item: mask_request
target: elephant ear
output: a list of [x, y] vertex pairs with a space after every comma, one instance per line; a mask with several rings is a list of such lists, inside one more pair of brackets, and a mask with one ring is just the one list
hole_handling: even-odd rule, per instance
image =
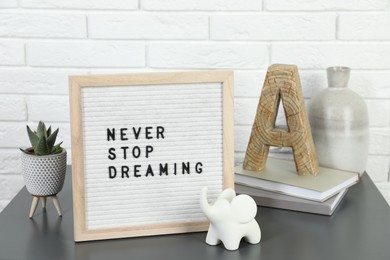
[[221, 194], [218, 196], [217, 200], [224, 199], [230, 202], [236, 197], [236, 194], [234, 190], [230, 188], [226, 188], [228, 189], [223, 190]]
[[229, 212], [231, 207], [230, 202], [226, 199], [221, 198], [216, 200], [213, 206], [217, 212], [221, 213], [221, 216], [223, 216]]
[[243, 194], [236, 197], [232, 200], [231, 204], [231, 208], [234, 215], [236, 219], [239, 223], [244, 224], [249, 222], [255, 218], [257, 211], [257, 206], [255, 202], [250, 196], [246, 195]]

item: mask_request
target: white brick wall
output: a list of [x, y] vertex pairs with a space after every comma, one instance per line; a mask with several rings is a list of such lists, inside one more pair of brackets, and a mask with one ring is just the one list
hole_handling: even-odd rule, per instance
[[[235, 69], [235, 129], [236, 161], [242, 161], [246, 147], [267, 67], [273, 63], [290, 63], [299, 65], [304, 95], [307, 99], [326, 86], [326, 75], [324, 70], [327, 66], [340, 65], [352, 67], [350, 87], [365, 98], [369, 109], [371, 138], [367, 171], [390, 202], [390, 0], [171, 0], [0, 0], [0, 212], [23, 185], [20, 173], [20, 153], [17, 148], [28, 146], [25, 124], [36, 125], [38, 120], [45, 120], [54, 127], [60, 127], [59, 139], [63, 141], [70, 155], [70, 137], [68, 95], [68, 75], [93, 73], [97, 74], [198, 69]], [[288, 149], [273, 149], [284, 157], [291, 156]], [[283, 113], [276, 122], [284, 123]]]
[[271, 63], [287, 63], [298, 64], [300, 68], [308, 69], [315, 68], [323, 68], [331, 66], [333, 64], [338, 64], [351, 67], [357, 69], [364, 69], [373, 70], [390, 69], [390, 43], [384, 42], [365, 42], [361, 41], [357, 42], [351, 42], [334, 41], [330, 42], [307, 42], [289, 43], [291, 42], [276, 43], [272, 44], [271, 51]]
[[252, 69], [263, 68], [267, 66], [268, 62], [268, 45], [261, 43], [222, 43], [218, 42], [196, 43], [195, 42], [187, 43], [168, 42], [168, 43], [163, 42], [153, 43], [148, 44], [148, 65], [153, 68], [167, 68], [178, 69], [182, 68], [195, 69], [220, 68], [231, 68]]
[[38, 38], [86, 38], [86, 20], [84, 15], [68, 14], [55, 14], [23, 12], [17, 11], [18, 12], [10, 11], [2, 11], [0, 14], [0, 37], [15, 37]]
[[20, 7], [25, 8], [32, 8], [55, 9], [64, 10], [68, 9], [102, 10], [138, 10], [138, 0], [81, 0], [83, 1], [77, 0], [65, 0], [67, 1], [59, 0], [19, 0]]
[[8, 65], [10, 66], [25, 65], [24, 44], [22, 41], [16, 40], [0, 39], [0, 66], [4, 66]]
[[266, 10], [273, 11], [352, 11], [361, 10], [365, 11], [374, 10], [378, 10], [383, 11], [388, 9], [389, 5], [389, 0], [342, 0], [344, 1], [336, 0], [265, 0]]
[[0, 101], [0, 120], [8, 121], [26, 121], [27, 119], [27, 108], [25, 100], [26, 99], [22, 96], [12, 95], [2, 95]]
[[18, 6], [18, 4], [17, 0], [4, 0], [0, 2], [0, 7], [3, 8], [13, 8]]
[[336, 28], [336, 15], [331, 13], [317, 14], [298, 14], [266, 13], [260, 14], [238, 14], [228, 15], [224, 14], [211, 16], [210, 31], [211, 39], [220, 40], [270, 40], [274, 41], [281, 40], [330, 40], [334, 39]]
[[385, 13], [381, 12], [378, 13], [374, 12], [367, 13], [369, 14], [361, 13], [343, 14], [339, 16], [339, 28], [338, 35], [339, 39], [348, 40], [390, 40], [390, 32], [389, 28], [390, 22], [390, 12]]
[[213, 11], [261, 11], [262, 5], [262, 1], [256, 0], [196, 0], [198, 1], [190, 0], [166, 0], [162, 1], [158, 0], [141, 0], [141, 7], [143, 10], [152, 11], [204, 11], [208, 12]]
[[31, 41], [26, 43], [26, 62], [28, 66], [35, 67], [145, 67], [145, 46], [143, 43], [135, 42], [131, 42], [91, 41], [67, 41]]
[[138, 14], [136, 13], [131, 15], [127, 14], [97, 14], [88, 16], [88, 27], [89, 37], [93, 39], [132, 39], [136, 40], [143, 39], [154, 39], [158, 40], [167, 39], [199, 39], [207, 40], [209, 36], [208, 15], [160, 14], [150, 14], [146, 13]]

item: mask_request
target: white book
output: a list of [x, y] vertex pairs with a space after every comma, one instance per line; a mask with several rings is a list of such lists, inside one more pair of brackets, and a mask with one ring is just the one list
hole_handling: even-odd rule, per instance
[[352, 172], [321, 167], [318, 176], [301, 176], [297, 175], [294, 161], [282, 160], [283, 159], [268, 158], [267, 160], [266, 167], [261, 171], [249, 171], [243, 169], [242, 165], [235, 167], [235, 182], [239, 184], [292, 196], [315, 201], [322, 202], [328, 199], [343, 190], [359, 182], [360, 175], [356, 172]]
[[254, 188], [242, 185], [236, 184], [235, 187], [237, 194], [246, 194], [252, 197], [255, 201], [257, 205], [261, 206], [298, 211], [318, 214], [327, 215], [332, 215], [340, 203], [343, 199], [347, 192], [347, 189], [342, 190], [341, 192], [335, 195], [327, 200], [323, 202], [318, 202], [285, 195], [282, 194]]

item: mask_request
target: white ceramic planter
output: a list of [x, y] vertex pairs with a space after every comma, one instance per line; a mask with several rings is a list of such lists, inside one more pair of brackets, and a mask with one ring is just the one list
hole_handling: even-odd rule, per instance
[[22, 171], [25, 184], [27, 189], [32, 195], [37, 196], [52, 196], [57, 194], [62, 190], [65, 178], [66, 170], [66, 166], [67, 154], [66, 150], [62, 147], [62, 152], [58, 154], [43, 156], [30, 155], [22, 152]]
[[346, 67], [331, 67], [327, 69], [328, 81], [328, 87], [320, 92], [312, 98], [309, 104], [308, 114], [318, 159], [320, 165], [333, 168], [360, 172], [363, 173], [366, 167], [368, 154], [369, 136], [369, 129], [368, 110], [363, 98], [348, 88], [348, 84], [350, 73], [350, 69]]

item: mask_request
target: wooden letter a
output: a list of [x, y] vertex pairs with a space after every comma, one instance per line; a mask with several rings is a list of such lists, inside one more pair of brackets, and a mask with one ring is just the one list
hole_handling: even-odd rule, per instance
[[[243, 166], [245, 170], [257, 171], [261, 171], [265, 166], [269, 151], [269, 146], [288, 147], [292, 147], [296, 168], [298, 175], [317, 175], [319, 171], [317, 159], [309, 123], [307, 116], [297, 67], [294, 65], [272, 65], [268, 69], [257, 111], [246, 153]], [[287, 129], [275, 128], [275, 122], [279, 106], [280, 100], [282, 101], [286, 117]]]

